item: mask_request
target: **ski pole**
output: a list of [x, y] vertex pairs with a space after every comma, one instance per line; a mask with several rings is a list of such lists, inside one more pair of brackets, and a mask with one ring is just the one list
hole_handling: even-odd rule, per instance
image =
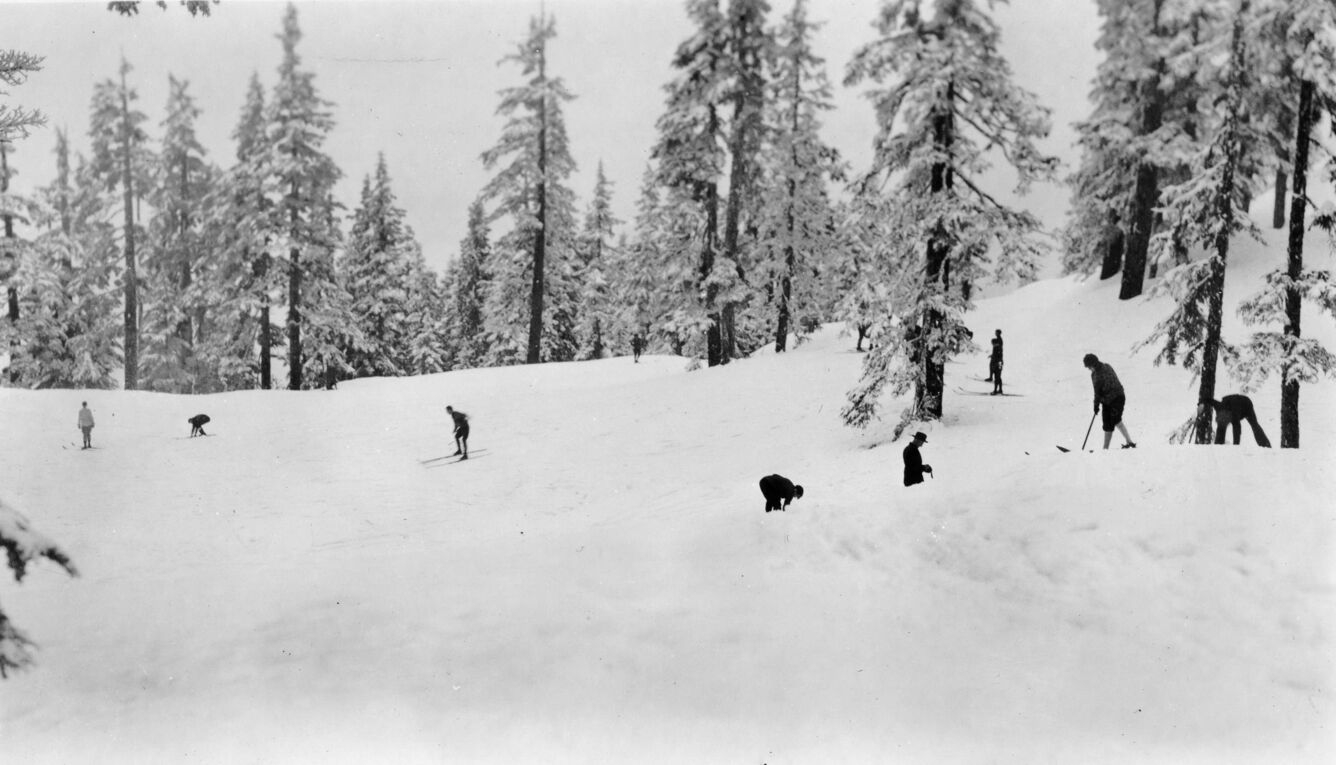
[[1089, 435], [1093, 427], [1093, 423], [1098, 415], [1098, 410], [1096, 410], [1091, 419], [1090, 424], [1088, 427], [1086, 435], [1081, 448], [1084, 452]]

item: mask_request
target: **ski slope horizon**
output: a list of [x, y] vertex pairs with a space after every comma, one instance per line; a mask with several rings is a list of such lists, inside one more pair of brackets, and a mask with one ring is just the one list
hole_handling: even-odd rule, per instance
[[[944, 420], [920, 425], [935, 477], [912, 489], [901, 486], [901, 446], [891, 435], [906, 400], [884, 397], [881, 418], [863, 431], [843, 426], [838, 415], [861, 370], [852, 335], [832, 324], [784, 355], [765, 350], [723, 367], [688, 370], [688, 359], [660, 356], [458, 371], [429, 377], [348, 381], [332, 392], [250, 391], [198, 396], [116, 391], [0, 391], [2, 497], [70, 554], [83, 576], [72, 580], [48, 561], [32, 566], [24, 583], [0, 586], [5, 612], [40, 645], [35, 666], [0, 683], [0, 747], [23, 763], [94, 762], [844, 762], [1321, 763], [1336, 760], [1334, 677], [1336, 392], [1330, 380], [1302, 387], [1302, 449], [1183, 445], [1166, 442], [1196, 404], [1192, 376], [1131, 349], [1168, 311], [1163, 297], [1118, 302], [1116, 280], [1045, 280], [981, 302], [968, 319], [978, 341], [1004, 330], [1008, 397], [983, 396], [984, 350], [949, 364]], [[1061, 454], [1054, 446], [1079, 447], [1091, 415], [1087, 351], [1113, 364], [1129, 393], [1126, 420], [1137, 449]], [[1283, 260], [1283, 232], [1267, 232], [1266, 244], [1240, 243], [1232, 256], [1226, 300], [1233, 306]], [[421, 462], [454, 451], [445, 404], [470, 414], [477, 458], [457, 465]], [[807, 489], [786, 513], [765, 514], [757, 480], [778, 471]], [[1252, 393], [1265, 431], [1279, 443], [1277, 380]], [[78, 450], [77, 409], [87, 399], [97, 418], [92, 451]], [[1305, 308], [1305, 332], [1336, 346], [1332, 319]], [[209, 413], [208, 438], [188, 439], [187, 416]], [[1331, 262], [1327, 240], [1311, 236], [1309, 263]], [[1225, 334], [1239, 340], [1244, 330], [1230, 311]], [[1238, 391], [1226, 374], [1218, 393]]]

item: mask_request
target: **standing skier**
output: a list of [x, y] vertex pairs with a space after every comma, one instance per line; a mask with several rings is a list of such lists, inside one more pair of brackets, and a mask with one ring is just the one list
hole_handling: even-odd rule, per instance
[[468, 447], [467, 442], [469, 434], [469, 425], [468, 416], [462, 412], [456, 411], [450, 406], [446, 406], [446, 410], [452, 418], [454, 423], [454, 435], [457, 446], [457, 451], [451, 456], [457, 456], [462, 455], [461, 460], [468, 459]]
[[924, 473], [932, 474], [933, 470], [930, 465], [924, 464], [919, 450], [922, 445], [926, 443], [926, 435], [921, 432], [916, 432], [911, 443], [907, 445], [903, 451], [904, 471], [904, 483], [906, 487], [922, 483]]
[[1112, 366], [1102, 362], [1092, 353], [1087, 353], [1083, 359], [1084, 366], [1091, 371], [1091, 376], [1094, 393], [1094, 412], [1100, 412], [1103, 406], [1103, 448], [1107, 450], [1110, 445], [1113, 431], [1116, 427], [1124, 438], [1126, 443], [1123, 448], [1135, 448], [1136, 444], [1132, 440], [1122, 419], [1126, 401], [1124, 390]]
[[995, 384], [991, 395], [1002, 395], [1003, 342], [1001, 330], [997, 329], [994, 337], [991, 341], [991, 351], [989, 361], [989, 375], [986, 381], [991, 381]]
[[645, 347], [646, 342], [642, 335], [636, 332], [631, 341], [634, 362], [638, 363], [641, 354]]
[[1232, 426], [1233, 444], [1239, 446], [1241, 438], [1241, 422], [1248, 422], [1257, 444], [1262, 447], [1270, 448], [1271, 444], [1257, 420], [1253, 403], [1249, 397], [1239, 394], [1230, 394], [1217, 401], [1208, 398], [1201, 401], [1200, 406], [1210, 406], [1215, 410], [1217, 425], [1215, 444], [1225, 444], [1226, 428]]
[[786, 510], [788, 506], [794, 499], [801, 498], [804, 493], [803, 487], [778, 474], [773, 474], [762, 478], [759, 483], [761, 491], [766, 500], [765, 512]]
[[91, 448], [91, 432], [94, 426], [94, 417], [85, 400], [78, 414], [78, 427], [82, 432], [83, 444], [82, 448], [87, 449]]

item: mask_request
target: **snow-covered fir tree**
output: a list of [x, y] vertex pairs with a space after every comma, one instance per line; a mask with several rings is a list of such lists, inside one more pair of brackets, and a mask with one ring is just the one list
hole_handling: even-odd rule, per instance
[[[1257, 48], [1245, 39], [1251, 18], [1249, 0], [1216, 3], [1210, 28], [1197, 46], [1184, 54], [1193, 58], [1193, 68], [1209, 93], [1199, 106], [1200, 127], [1210, 139], [1190, 161], [1191, 174], [1186, 181], [1162, 189], [1168, 231], [1157, 235], [1154, 243], [1162, 252], [1173, 249], [1179, 237], [1207, 248], [1206, 257], [1173, 268], [1155, 291], [1171, 293], [1177, 304], [1172, 314], [1157, 326], [1144, 345], [1162, 344], [1155, 362], [1180, 363], [1199, 377], [1198, 400], [1214, 399], [1220, 353], [1234, 353], [1222, 336], [1225, 273], [1231, 240], [1242, 232], [1260, 237], [1243, 201], [1261, 172], [1260, 150], [1267, 146], [1266, 120], [1248, 116], [1249, 91], [1257, 86]], [[1213, 408], [1198, 407], [1193, 430], [1196, 443], [1211, 443]]]
[[148, 145], [148, 136], [142, 127], [148, 116], [133, 107], [139, 96], [128, 84], [128, 74], [133, 68], [122, 58], [118, 80], [107, 79], [95, 86], [89, 135], [92, 141], [92, 168], [106, 189], [119, 189], [122, 221], [121, 244], [123, 256], [123, 269], [120, 276], [124, 292], [122, 356], [123, 360], [123, 385], [126, 390], [133, 390], [139, 387], [140, 281], [137, 247], [142, 239], [142, 227], [136, 220], [136, 203], [151, 183], [150, 172], [155, 163]]
[[411, 297], [421, 285], [416, 280], [425, 267], [419, 246], [405, 219], [405, 211], [397, 205], [385, 159], [382, 153], [378, 159], [374, 177], [364, 179], [359, 207], [354, 211], [350, 239], [342, 264], [342, 272], [353, 303], [353, 311], [358, 326], [367, 343], [365, 352], [350, 354], [349, 361], [356, 376], [390, 376], [410, 374], [414, 368], [410, 351], [411, 340], [418, 335], [420, 328], [413, 325]]
[[518, 64], [527, 82], [502, 90], [498, 113], [507, 119], [500, 140], [482, 155], [485, 167], [498, 172], [484, 188], [482, 198], [497, 205], [490, 218], [508, 217], [511, 227], [495, 244], [492, 256], [486, 322], [489, 365], [568, 360], [576, 358], [577, 286], [575, 282], [576, 232], [574, 195], [567, 184], [574, 170], [562, 105], [574, 98], [561, 79], [547, 74], [547, 46], [556, 34], [553, 18], [532, 18], [527, 38], [503, 62]]
[[[78, 571], [69, 555], [52, 540], [35, 529], [27, 517], [3, 500], [0, 500], [0, 549], [4, 550], [8, 567], [17, 582], [22, 581], [30, 564], [35, 560], [46, 558], [61, 566], [70, 576], [78, 576]], [[12, 622], [0, 606], [0, 679], [7, 678], [12, 671], [24, 669], [33, 663], [33, 650], [37, 645]]]
[[765, 285], [769, 308], [768, 324], [777, 352], [785, 351], [790, 332], [802, 339], [821, 315], [826, 264], [836, 260], [840, 243], [830, 185], [844, 180], [844, 168], [837, 151], [820, 140], [820, 115], [832, 108], [832, 95], [823, 60], [812, 51], [813, 39], [820, 26], [808, 19], [805, 0], [797, 0], [775, 35], [776, 48], [768, 102], [769, 137], [763, 159], [766, 181], [757, 191], [761, 201], [758, 226], [756, 281]]
[[579, 278], [582, 288], [578, 335], [582, 341], [581, 358], [589, 359], [601, 358], [609, 354], [610, 334], [615, 322], [609, 271], [617, 257], [614, 244], [615, 230], [622, 222], [612, 213], [612, 183], [607, 179], [601, 161], [597, 169], [593, 193], [578, 242]]
[[[1251, 388], [1272, 373], [1279, 374], [1281, 386], [1280, 410], [1281, 448], [1300, 448], [1299, 385], [1315, 383], [1321, 376], [1336, 373], [1336, 357], [1314, 338], [1302, 335], [1303, 302], [1308, 302], [1336, 318], [1336, 288], [1329, 272], [1304, 268], [1304, 236], [1309, 215], [1315, 205], [1309, 193], [1309, 170], [1326, 160], [1336, 182], [1336, 161], [1314, 134], [1323, 110], [1330, 117], [1336, 110], [1336, 6], [1326, 0], [1275, 0], [1258, 4], [1258, 27], [1270, 33], [1257, 36], [1277, 68], [1277, 81], [1265, 91], [1291, 97], [1293, 129], [1290, 172], [1291, 186], [1286, 268], [1268, 273], [1264, 289], [1241, 304], [1239, 311], [1246, 324], [1263, 327], [1242, 344], [1235, 371]], [[1336, 222], [1329, 211], [1316, 220], [1330, 230]]]
[[914, 298], [881, 321], [881, 341], [865, 359], [863, 376], [842, 413], [847, 423], [862, 426], [875, 416], [879, 395], [888, 386], [897, 396], [913, 388], [915, 401], [901, 421], [940, 419], [946, 360], [972, 346], [963, 317], [971, 306], [969, 287], [984, 277], [991, 255], [994, 279], [1034, 279], [1037, 260], [1044, 247], [1037, 237], [1039, 222], [1029, 213], [1012, 210], [979, 185], [992, 157], [999, 157], [1015, 171], [1020, 192], [1035, 180], [1051, 179], [1057, 160], [1042, 153], [1035, 142], [1049, 131], [1048, 111], [1038, 105], [1034, 96], [1012, 83], [1010, 66], [999, 52], [999, 27], [973, 0], [886, 0], [875, 24], [880, 38], [858, 49], [848, 68], [846, 84], [876, 83], [870, 94], [876, 108], [878, 129], [872, 166], [855, 184], [857, 195], [888, 195], [891, 205], [870, 204], [864, 209], [883, 210], [907, 250], [890, 256], [897, 261], [913, 263]]
[[188, 89], [188, 83], [169, 76], [169, 97], [153, 185], [147, 196], [154, 213], [149, 221], [143, 256], [145, 290], [143, 312], [141, 367], [141, 385], [146, 389], [186, 393], [211, 392], [222, 388], [213, 372], [195, 354], [196, 341], [211, 330], [205, 323], [207, 318], [196, 281], [201, 264], [211, 259], [208, 242], [202, 235], [206, 195], [217, 173], [205, 160], [205, 151], [195, 131], [195, 121], [201, 113]]
[[694, 273], [695, 304], [685, 303], [674, 307], [668, 330], [679, 336], [697, 327], [704, 327], [707, 364], [714, 366], [725, 362], [722, 337], [724, 296], [721, 287], [734, 278], [726, 265], [720, 264], [720, 191], [726, 159], [724, 119], [719, 99], [729, 76], [727, 43], [729, 27], [717, 0], [687, 0], [687, 13], [695, 28], [693, 34], [677, 46], [672, 63], [677, 75], [665, 88], [667, 94], [665, 110], [657, 122], [658, 138], [652, 153], [660, 184], [668, 190], [660, 200], [660, 208], [677, 230], [663, 230], [663, 255], [687, 261], [676, 270]]
[[[287, 338], [289, 389], [297, 390], [306, 387], [305, 370], [307, 363], [302, 335], [308, 312], [332, 321], [338, 313], [313, 301], [337, 293], [333, 269], [321, 261], [335, 251], [340, 233], [329, 208], [330, 192], [342, 173], [322, 147], [334, 124], [329, 104], [316, 93], [313, 73], [303, 69], [296, 48], [301, 38], [296, 8], [289, 3], [284, 16], [282, 34], [283, 59], [279, 69], [279, 78], [267, 107], [266, 121], [265, 164], [268, 172], [267, 189], [272, 204], [268, 207], [266, 226], [272, 238], [274, 256], [281, 261], [287, 280]], [[330, 343], [329, 334], [350, 334], [355, 328], [326, 328], [325, 341]], [[319, 364], [322, 373], [339, 366], [327, 358]]]
[[484, 323], [486, 298], [490, 291], [491, 247], [489, 226], [482, 200], [475, 200], [469, 207], [466, 235], [461, 241], [458, 258], [452, 263], [453, 274], [447, 295], [453, 297], [450, 330], [455, 353], [455, 366], [463, 368], [480, 367], [487, 356], [488, 348]]

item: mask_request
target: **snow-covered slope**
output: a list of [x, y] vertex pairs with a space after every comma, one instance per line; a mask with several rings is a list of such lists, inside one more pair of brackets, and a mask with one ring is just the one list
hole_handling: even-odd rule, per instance
[[[461, 372], [416, 379], [357, 381], [323, 393], [250, 392], [192, 398], [143, 393], [0, 391], [2, 496], [69, 552], [84, 576], [72, 580], [50, 562], [33, 566], [24, 584], [0, 583], [5, 611], [42, 646], [36, 668], [0, 684], [0, 748], [6, 761], [33, 763], [254, 762], [1003, 762], [1322, 763], [1336, 759], [1334, 676], [1336, 392], [1329, 382], [1303, 388], [1303, 449], [1172, 446], [1165, 438], [1192, 413], [1196, 390], [1186, 374], [1129, 350], [1167, 310], [1157, 300], [1116, 301], [1116, 284], [1057, 279], [983, 302], [971, 322], [980, 339], [1004, 329], [1009, 398], [956, 394], [954, 387], [984, 391], [982, 354], [950, 365], [946, 420], [925, 428], [935, 479], [905, 490], [891, 426], [904, 402], [886, 401], [886, 419], [861, 432], [841, 426], [838, 413], [860, 370], [852, 339], [829, 327], [799, 349], [687, 373], [683, 359], [656, 357]], [[1113, 363], [1130, 394], [1126, 416], [1137, 450], [1060, 454], [1054, 445], [1079, 446], [1091, 416], [1086, 351]], [[808, 493], [784, 514], [765, 514], [756, 481], [774, 471], [795, 479]], [[476, 458], [460, 465], [419, 462], [453, 451], [446, 403], [471, 415]], [[1263, 247], [1241, 244], [1229, 289], [1234, 303], [1265, 268]], [[86, 399], [98, 418], [93, 451], [77, 450], [76, 411]], [[1275, 381], [1254, 395], [1265, 429], [1279, 441]], [[189, 415], [210, 414], [209, 438], [187, 439]], [[1307, 329], [1332, 335], [1330, 319], [1311, 317]]]

